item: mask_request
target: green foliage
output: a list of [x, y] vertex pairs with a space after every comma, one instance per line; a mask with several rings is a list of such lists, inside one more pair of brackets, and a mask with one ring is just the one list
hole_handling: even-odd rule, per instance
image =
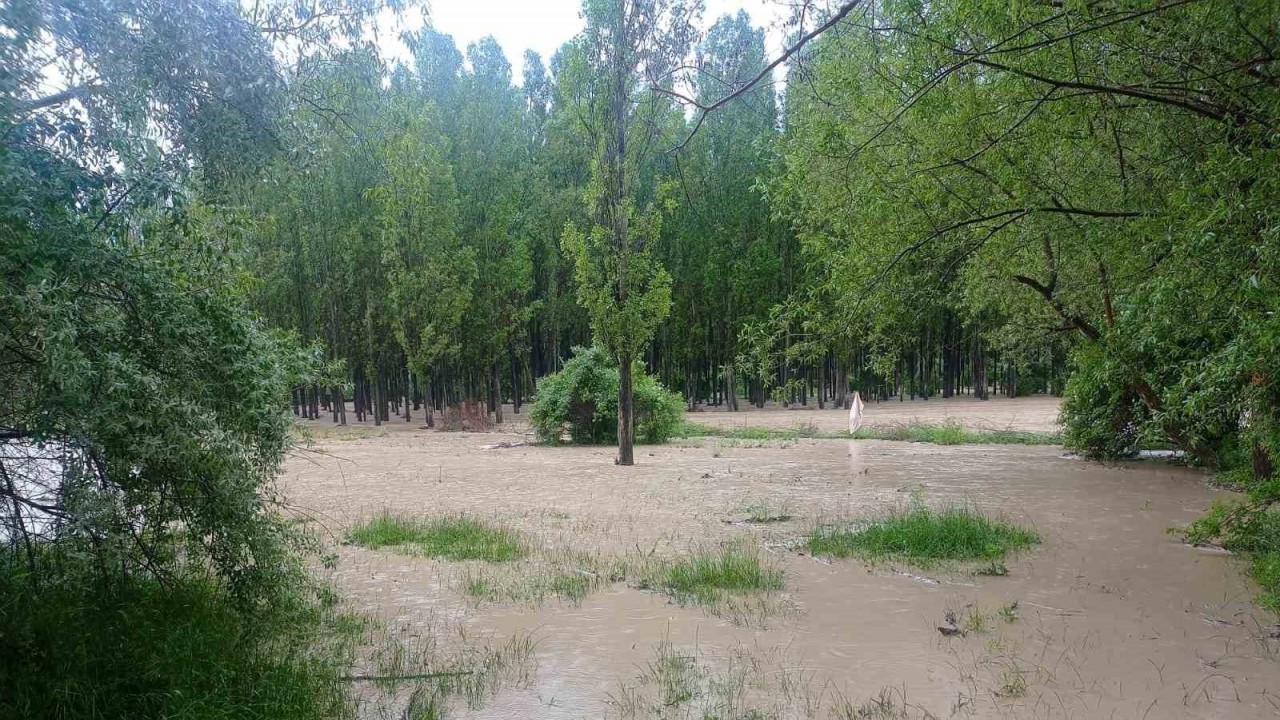
[[[878, 7], [874, 21], [855, 16], [807, 50], [806, 82], [789, 86], [785, 171], [770, 182], [770, 197], [795, 221], [813, 285], [793, 299], [806, 310], [781, 312], [768, 328], [756, 330], [757, 367], [775, 361], [816, 336], [829, 347], [832, 335], [847, 334], [868, 349], [876, 375], [900, 374], [948, 316], [963, 324], [975, 344], [997, 350], [1028, 378], [1045, 377], [1066, 350], [1074, 350], [1075, 375], [1064, 414], [1068, 444], [1093, 457], [1118, 457], [1155, 438], [1181, 448], [1198, 464], [1221, 465], [1224, 448], [1271, 447], [1276, 404], [1276, 282], [1280, 146], [1270, 140], [1280, 117], [1280, 93], [1274, 85], [1258, 92], [1238, 59], [1275, 46], [1276, 17], [1262, 0], [1223, 0], [1154, 8], [1085, 6], [1007, 8], [958, 0], [921, 9], [909, 3]], [[817, 332], [801, 322], [833, 309], [851, 313]], [[1213, 90], [1193, 90], [1204, 77], [1216, 78]]]
[[453, 516], [425, 519], [387, 513], [381, 513], [357, 525], [348, 535], [349, 542], [371, 549], [390, 547], [407, 554], [442, 558], [453, 561], [470, 560], [482, 560], [488, 562], [505, 562], [522, 558], [527, 554], [527, 549], [515, 531], [466, 516]]
[[896, 510], [859, 528], [820, 527], [809, 536], [808, 547], [813, 554], [837, 557], [864, 557], [874, 559], [898, 559], [926, 566], [941, 561], [998, 561], [1011, 551], [1027, 548], [1040, 542], [1036, 533], [1000, 518], [992, 518], [968, 507], [949, 507], [938, 512], [916, 504], [907, 509]]
[[931, 425], [920, 423], [908, 423], [899, 425], [875, 426], [861, 428], [853, 434], [855, 438], [932, 443], [942, 445], [979, 444], [1056, 445], [1062, 441], [1057, 434], [1010, 430], [972, 430], [958, 424]]
[[1273, 550], [1253, 554], [1249, 573], [1262, 589], [1259, 599], [1259, 604], [1280, 615], [1280, 551]]
[[[934, 425], [913, 422], [901, 424], [860, 427], [852, 436], [857, 439], [866, 439], [930, 443], [944, 445], [981, 444], [1056, 445], [1062, 441], [1057, 434], [1009, 430], [972, 430], [957, 424]], [[745, 440], [793, 440], [801, 438], [830, 439], [849, 438], [848, 432], [822, 430], [812, 425], [801, 424], [789, 429], [782, 429], [748, 426], [722, 427], [684, 421], [674, 434], [683, 437], [721, 437]]]
[[1061, 420], [1065, 428], [1064, 445], [1092, 459], [1113, 460], [1131, 456], [1139, 449], [1140, 422], [1149, 415], [1132, 389], [1132, 378], [1103, 352], [1090, 348], [1076, 354], [1076, 369], [1066, 387], [1066, 397], [1061, 410]]
[[[671, 300], [671, 278], [657, 261], [644, 239], [636, 241], [641, 250], [625, 252], [625, 261], [610, 250], [615, 243], [605, 228], [597, 226], [584, 235], [571, 224], [566, 226], [561, 240], [565, 254], [574, 259], [574, 277], [577, 284], [579, 302], [588, 311], [595, 340], [617, 358], [634, 358], [647, 343], [668, 312]], [[656, 239], [660, 221], [655, 211], [645, 216], [649, 227], [649, 239]], [[639, 223], [634, 233], [646, 226]]]
[[[567, 427], [571, 442], [581, 444], [609, 444], [617, 442], [618, 375], [617, 366], [600, 347], [574, 348], [574, 355], [559, 372], [541, 379], [530, 412], [530, 421], [542, 441], [555, 444], [560, 442]], [[668, 391], [637, 363], [634, 372], [634, 408], [637, 438], [644, 443], [662, 443], [676, 434], [682, 422], [683, 402], [679, 394]]]
[[154, 578], [116, 578], [105, 584], [93, 569], [69, 554], [57, 558], [55, 566], [64, 570], [56, 577], [32, 574], [22, 556], [9, 550], [0, 553], [0, 716], [37, 720], [74, 717], [88, 720], [124, 718], [273, 718], [305, 720], [343, 716], [349, 706], [345, 687], [338, 680], [351, 664], [354, 639], [314, 597], [288, 597], [245, 614], [226, 589], [201, 577], [171, 577], [162, 584]]
[[281, 520], [274, 479], [289, 448], [288, 387], [308, 383], [336, 384], [339, 367], [299, 333], [271, 329], [249, 309], [239, 244], [253, 225], [244, 214], [221, 204], [247, 175], [258, 191], [287, 131], [279, 114], [288, 94], [307, 85], [286, 83], [274, 48], [319, 58], [361, 36], [376, 4], [357, 0], [243, 9], [235, 3], [55, 2], [4, 5], [0, 121], [0, 381], [0, 649], [0, 715], [31, 718], [336, 717], [348, 711], [341, 674], [351, 660], [348, 633], [332, 625], [324, 593], [310, 582], [300, 558], [311, 542]]

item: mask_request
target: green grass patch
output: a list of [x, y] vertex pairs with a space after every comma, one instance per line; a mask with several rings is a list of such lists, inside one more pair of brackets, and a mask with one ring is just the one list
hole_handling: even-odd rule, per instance
[[980, 444], [1057, 445], [1061, 444], [1061, 436], [1057, 434], [1010, 430], [972, 430], [958, 424], [933, 425], [918, 423], [863, 427], [854, 434], [854, 439], [869, 439], [929, 443], [943, 445]]
[[1260, 605], [1276, 613], [1280, 613], [1280, 550], [1267, 552], [1255, 553], [1251, 559], [1250, 574], [1262, 589], [1258, 599]]
[[1182, 535], [1185, 541], [1195, 544], [1217, 541], [1227, 549], [1240, 554], [1249, 562], [1248, 573], [1259, 586], [1257, 602], [1260, 606], [1273, 612], [1280, 613], [1280, 509], [1268, 500], [1280, 492], [1280, 483], [1260, 485], [1249, 474], [1247, 482], [1251, 498], [1242, 502], [1227, 502], [1215, 501], [1209, 510], [1187, 527], [1168, 529], [1172, 533]]
[[742, 548], [729, 547], [717, 550], [698, 550], [676, 560], [660, 563], [651, 577], [642, 582], [642, 587], [654, 587], [670, 594], [678, 600], [710, 605], [730, 595], [743, 594], [783, 589], [785, 580], [780, 570], [766, 566], [758, 554]]
[[894, 511], [860, 528], [820, 527], [811, 534], [808, 543], [809, 551], [815, 555], [877, 559], [895, 558], [926, 566], [941, 561], [998, 561], [1009, 552], [1029, 547], [1040, 542], [1038, 534], [1001, 518], [992, 518], [968, 507], [952, 507], [937, 511], [916, 505], [908, 509]]
[[822, 432], [811, 426], [803, 425], [787, 429], [781, 429], [749, 426], [723, 427], [685, 421], [677, 431], [676, 436], [689, 438], [706, 437], [716, 437], [737, 440], [766, 441], [773, 440], [793, 440], [801, 438], [836, 437], [835, 434]]
[[[1012, 430], [972, 430], [955, 423], [936, 425], [920, 423], [891, 424], [862, 427], [852, 435], [853, 439], [864, 439], [911, 442], [923, 442], [942, 445], [983, 444], [1061, 445], [1060, 434]], [[800, 439], [848, 439], [850, 434], [837, 430], [822, 430], [811, 424], [801, 424], [785, 429], [746, 426], [722, 427], [685, 421], [675, 434], [681, 437], [717, 437], [736, 440], [768, 441], [773, 440], [790, 441]]]
[[514, 530], [462, 515], [425, 519], [387, 513], [382, 513], [360, 524], [349, 532], [348, 539], [353, 543], [370, 549], [391, 548], [407, 554], [442, 558], [453, 561], [480, 560], [491, 562], [505, 562], [523, 558], [528, 552], [519, 536]]

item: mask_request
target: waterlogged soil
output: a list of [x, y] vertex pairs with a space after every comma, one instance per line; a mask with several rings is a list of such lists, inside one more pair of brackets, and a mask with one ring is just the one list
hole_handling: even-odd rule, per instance
[[[430, 632], [445, 619], [477, 638], [532, 634], [537, 664], [528, 681], [505, 687], [478, 708], [456, 703], [452, 716], [476, 718], [718, 717], [829, 717], [845, 700], [856, 707], [874, 697], [910, 706], [910, 717], [1032, 718], [1273, 718], [1280, 715], [1280, 648], [1267, 636], [1274, 618], [1250, 606], [1252, 590], [1239, 559], [1218, 550], [1186, 546], [1165, 530], [1190, 522], [1218, 496], [1196, 471], [1153, 462], [1106, 466], [1070, 458], [1054, 446], [956, 445], [830, 440], [752, 442], [707, 438], [638, 449], [636, 467], [615, 467], [611, 448], [522, 446], [483, 448], [526, 439], [517, 433], [444, 433], [420, 429], [416, 422], [318, 433], [317, 445], [289, 460], [282, 485], [292, 513], [309, 518], [333, 539], [337, 581], [352, 602], [408, 634]], [[386, 509], [411, 514], [469, 513], [517, 527], [535, 544], [607, 556], [662, 556], [728, 542], [746, 543], [785, 573], [786, 589], [747, 611], [713, 613], [622, 582], [606, 583], [580, 601], [481, 602], [461, 594], [457, 565], [339, 543], [349, 526]], [[797, 543], [817, 523], [868, 517], [910, 503], [966, 504], [1035, 528], [1044, 544], [1006, 560], [1008, 575], [996, 578], [949, 569], [809, 557]], [[1050, 398], [976, 403], [967, 400], [869, 404], [866, 415], [937, 423], [957, 418], [969, 426], [1049, 431], [1057, 408]], [[641, 680], [664, 643], [693, 667], [688, 691], [666, 694]], [[795, 426], [784, 417], [839, 427], [844, 410], [777, 410], [743, 412], [746, 425]], [[743, 522], [752, 506], [793, 520], [759, 525]], [[949, 610], [972, 632], [951, 637], [938, 632]], [[739, 422], [732, 414], [705, 412], [690, 418]]]

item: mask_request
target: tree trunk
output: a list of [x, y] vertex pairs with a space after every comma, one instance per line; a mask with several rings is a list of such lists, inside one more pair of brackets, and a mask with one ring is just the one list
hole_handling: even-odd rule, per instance
[[496, 363], [491, 367], [490, 378], [490, 382], [491, 388], [490, 393], [494, 409], [495, 424], [503, 424], [503, 418], [502, 408], [503, 402], [497, 364]]
[[633, 389], [632, 366], [632, 358], [619, 358], [619, 393], [618, 416], [618, 436], [619, 452], [616, 464], [626, 466], [634, 465]]

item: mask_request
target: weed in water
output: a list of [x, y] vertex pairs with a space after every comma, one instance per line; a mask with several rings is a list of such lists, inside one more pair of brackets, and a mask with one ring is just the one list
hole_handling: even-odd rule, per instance
[[502, 562], [520, 559], [526, 555], [527, 551], [515, 531], [462, 515], [427, 519], [382, 513], [360, 524], [349, 533], [348, 539], [355, 544], [371, 549], [390, 547], [406, 554], [443, 558], [449, 560], [481, 560], [489, 562]]
[[785, 504], [775, 508], [766, 501], [761, 501], [747, 506], [745, 510], [746, 515], [745, 522], [753, 524], [767, 524], [787, 522], [795, 518]]
[[1027, 682], [1024, 671], [1014, 666], [1001, 673], [998, 686], [995, 691], [996, 695], [1003, 698], [1020, 698], [1026, 695], [1027, 687]]
[[[945, 445], [980, 444], [1061, 445], [1061, 438], [1059, 434], [1011, 430], [972, 430], [958, 424], [931, 425], [922, 423], [904, 423], [900, 424], [867, 426], [853, 433], [853, 439], [864, 439], [929, 443]], [[723, 427], [685, 421], [675, 435], [682, 437], [718, 437], [739, 440], [767, 441], [772, 440], [793, 441], [800, 438], [821, 439], [849, 439], [849, 433], [836, 430], [822, 430], [812, 423], [801, 423], [788, 429], [745, 426]]]
[[1007, 623], [1011, 623], [1016, 622], [1019, 618], [1017, 600], [1000, 607], [997, 612], [1000, 618]]
[[642, 587], [651, 587], [665, 591], [681, 602], [690, 601], [710, 606], [728, 595], [778, 590], [785, 586], [781, 570], [768, 567], [762, 563], [759, 554], [740, 547], [728, 547], [717, 550], [697, 550], [675, 560], [660, 561], [641, 582]]
[[968, 633], [980, 634], [987, 632], [991, 626], [991, 618], [976, 606], [971, 606], [964, 619], [963, 628]]
[[578, 602], [589, 594], [593, 586], [592, 577], [584, 574], [566, 573], [552, 576], [549, 581], [549, 589], [555, 596], [573, 601]]
[[1008, 430], [970, 430], [959, 424], [931, 425], [919, 423], [906, 423], [894, 425], [863, 427], [854, 433], [854, 439], [868, 439], [930, 443], [942, 445], [983, 444], [1061, 445], [1061, 437], [1055, 434]]
[[461, 568], [454, 587], [464, 595], [478, 601], [539, 604], [553, 598], [578, 603], [599, 586], [626, 579], [628, 568], [623, 560], [593, 552], [582, 551], [570, 548], [552, 548], [542, 547], [531, 551], [529, 557], [518, 563], [496, 564], [471, 564]]
[[693, 655], [678, 653], [668, 641], [662, 641], [656, 650], [656, 658], [649, 663], [642, 680], [656, 684], [660, 691], [660, 699], [664, 707], [672, 707], [688, 702], [694, 698], [699, 688], [699, 671]]
[[729, 648], [728, 654], [711, 659], [700, 656], [696, 647], [677, 649], [665, 641], [656, 646], [654, 659], [649, 662], [635, 681], [622, 683], [617, 691], [609, 694], [610, 716], [628, 720], [690, 718], [706, 720], [779, 720], [786, 718], [825, 718], [827, 689], [816, 686], [811, 675], [797, 668], [786, 656], [785, 648], [763, 649], [758, 645]]
[[859, 703], [837, 694], [835, 703], [830, 716], [836, 720], [912, 720], [916, 718], [931, 718], [936, 717], [926, 710], [910, 704], [907, 700], [905, 688], [884, 687], [876, 696]]
[[896, 510], [860, 528], [819, 527], [809, 536], [808, 547], [812, 554], [836, 557], [863, 557], [873, 559], [897, 558], [919, 565], [927, 565], [941, 561], [996, 561], [1007, 553], [1039, 543], [1038, 534], [1001, 518], [989, 518], [973, 508], [952, 507], [937, 511], [916, 504], [908, 509]]
[[978, 575], [1000, 577], [1006, 576], [1010, 573], [1007, 567], [1003, 562], [998, 561], [994, 561], [989, 564], [980, 568], [974, 572]]

